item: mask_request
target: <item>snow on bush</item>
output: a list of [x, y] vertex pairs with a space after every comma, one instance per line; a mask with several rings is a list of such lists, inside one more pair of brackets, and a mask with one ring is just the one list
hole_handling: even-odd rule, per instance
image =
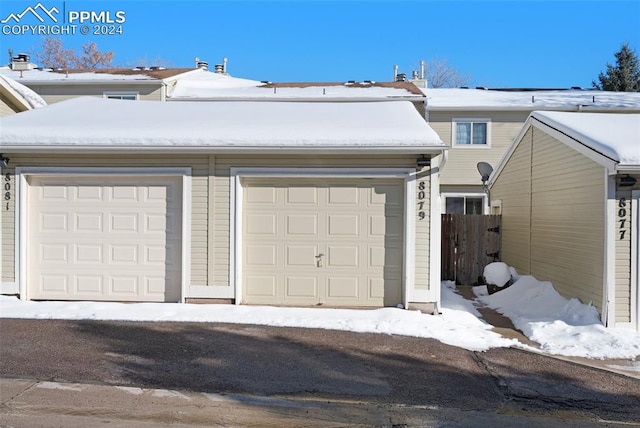
[[504, 287], [511, 279], [511, 272], [509, 267], [506, 263], [500, 262], [495, 262], [487, 265], [484, 269], [483, 275], [485, 279], [487, 284], [495, 285], [499, 287]]

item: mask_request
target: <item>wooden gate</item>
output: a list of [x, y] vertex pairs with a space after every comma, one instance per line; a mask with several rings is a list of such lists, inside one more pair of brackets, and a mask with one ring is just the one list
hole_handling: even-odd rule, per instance
[[478, 215], [442, 214], [441, 270], [441, 280], [455, 280], [458, 285], [472, 285], [477, 284], [486, 265], [500, 259], [500, 238], [501, 216], [497, 215]]

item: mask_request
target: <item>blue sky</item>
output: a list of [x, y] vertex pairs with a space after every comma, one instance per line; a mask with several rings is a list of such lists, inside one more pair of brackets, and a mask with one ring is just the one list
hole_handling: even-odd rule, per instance
[[[95, 41], [100, 49], [115, 51], [114, 64], [124, 66], [153, 65], [191, 67], [196, 56], [212, 65], [228, 57], [228, 72], [236, 77], [279, 82], [302, 81], [392, 80], [394, 64], [407, 74], [419, 68], [419, 61], [443, 61], [469, 77], [469, 86], [508, 87], [589, 87], [608, 63], [615, 63], [614, 53], [626, 42], [640, 54], [640, 0], [569, 1], [365, 1], [151, 1], [1, 0], [0, 21], [40, 3], [49, 11], [55, 6], [66, 21], [72, 11], [108, 12], [112, 21], [119, 10], [123, 12], [122, 34], [104, 35], [81, 35], [78, 21], [75, 34], [61, 36], [66, 47], [77, 49], [84, 43]], [[42, 24], [27, 13], [19, 22], [8, 20], [0, 36], [0, 64], [8, 62], [7, 49], [30, 53], [33, 59], [44, 37], [20, 30], [15, 25]], [[91, 33], [102, 24], [87, 21]]]

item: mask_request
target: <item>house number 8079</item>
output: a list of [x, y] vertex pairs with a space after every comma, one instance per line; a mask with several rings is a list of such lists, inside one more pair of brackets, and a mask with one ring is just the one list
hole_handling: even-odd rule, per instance
[[424, 200], [426, 196], [425, 192], [426, 186], [424, 181], [420, 181], [418, 185], [418, 192], [417, 196], [418, 202], [417, 201], [418, 207], [418, 218], [421, 220], [425, 219], [426, 215], [424, 210], [424, 206], [425, 202]]

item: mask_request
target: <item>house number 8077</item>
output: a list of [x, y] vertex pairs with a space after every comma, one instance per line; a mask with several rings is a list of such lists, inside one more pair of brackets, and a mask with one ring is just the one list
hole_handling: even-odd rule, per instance
[[619, 201], [618, 209], [619, 225], [619, 239], [624, 241], [626, 230], [626, 216], [627, 212], [626, 207], [626, 198], [622, 197]]

